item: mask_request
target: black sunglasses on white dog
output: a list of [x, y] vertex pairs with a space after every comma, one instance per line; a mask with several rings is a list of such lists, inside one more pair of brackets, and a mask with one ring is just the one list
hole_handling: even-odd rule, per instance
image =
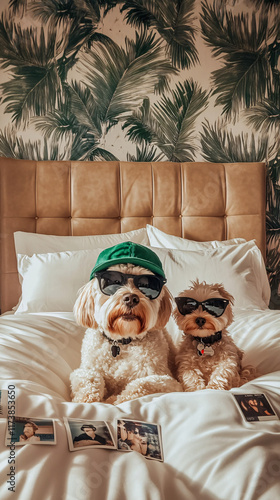
[[139, 290], [142, 293], [151, 300], [156, 299], [159, 295], [161, 291], [163, 286], [166, 282], [166, 279], [158, 275], [138, 275], [126, 274], [116, 271], [105, 270], [96, 272], [94, 276], [98, 279], [100, 289], [103, 294], [108, 295], [113, 295], [123, 286], [128, 282], [128, 279], [132, 279], [134, 284]]
[[195, 299], [188, 297], [176, 297], [175, 299], [179, 312], [183, 315], [191, 314], [194, 311], [200, 306], [201, 306], [203, 310], [215, 317], [220, 317], [224, 312], [230, 301], [225, 299], [219, 298], [211, 298], [201, 302], [195, 300]]

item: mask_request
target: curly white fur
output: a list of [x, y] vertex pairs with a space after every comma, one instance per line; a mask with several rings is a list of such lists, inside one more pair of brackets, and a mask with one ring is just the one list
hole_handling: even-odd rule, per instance
[[[233, 315], [232, 310], [233, 298], [224, 288], [221, 284], [217, 284], [209, 285], [204, 282], [195, 281], [190, 289], [182, 292], [179, 296], [185, 296], [190, 297], [200, 302], [213, 297], [226, 299], [230, 301], [223, 315], [219, 317], [214, 317], [205, 311], [203, 311], [201, 306], [192, 313], [184, 316], [182, 316], [177, 308], [174, 312], [174, 316], [177, 323], [184, 336], [179, 346], [176, 358], [177, 372], [178, 379], [182, 384], [185, 391], [192, 391], [204, 389], [215, 389], [228, 390], [234, 387], [238, 387], [251, 380], [257, 377], [256, 370], [251, 366], [242, 367], [241, 360], [242, 362], [243, 353], [236, 345], [226, 329], [233, 321]], [[215, 353], [211, 356], [199, 356], [197, 352], [197, 347], [198, 343], [193, 337], [198, 337], [205, 338], [205, 344], [207, 344], [207, 337], [212, 335], [219, 331], [223, 331], [221, 340], [211, 345]], [[195, 320], [199, 317], [206, 319], [205, 325], [199, 327]]]
[[[181, 391], [182, 387], [175, 379], [171, 373], [174, 366], [174, 348], [167, 332], [164, 328], [170, 316], [172, 308], [171, 296], [168, 289], [164, 286], [158, 298], [151, 300], [144, 296], [135, 286], [131, 279], [112, 296], [106, 296], [100, 291], [97, 279], [93, 279], [83, 287], [75, 304], [74, 311], [78, 323], [87, 327], [82, 346], [80, 368], [76, 369], [70, 376], [73, 401], [78, 402], [104, 402], [116, 404], [152, 393]], [[124, 264], [108, 268], [130, 274], [148, 274], [147, 270], [131, 264]], [[114, 358], [111, 353], [112, 341], [128, 337], [132, 339], [131, 343], [124, 345], [120, 344], [120, 354]], [[123, 297], [128, 294], [136, 294], [140, 302], [131, 308], [123, 301]]]

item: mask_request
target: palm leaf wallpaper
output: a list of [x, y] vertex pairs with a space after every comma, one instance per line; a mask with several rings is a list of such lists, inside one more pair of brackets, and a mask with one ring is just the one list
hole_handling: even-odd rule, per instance
[[280, 274], [280, 17], [279, 0], [6, 0], [2, 0], [0, 23], [0, 93], [0, 155], [14, 158], [74, 160], [189, 161], [233, 162], [265, 161], [267, 165], [267, 238], [268, 244], [267, 267], [272, 289], [271, 308], [280, 308], [279, 286]]

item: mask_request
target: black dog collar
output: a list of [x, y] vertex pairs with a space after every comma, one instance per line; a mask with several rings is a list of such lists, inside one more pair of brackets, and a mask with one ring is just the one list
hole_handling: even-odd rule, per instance
[[130, 337], [126, 338], [123, 338], [118, 340], [114, 340], [110, 338], [103, 332], [103, 336], [111, 343], [113, 344], [111, 347], [111, 352], [113, 357], [117, 357], [120, 353], [120, 347], [118, 344], [126, 345], [130, 343], [131, 343], [132, 339]]
[[208, 337], [200, 337], [198, 336], [193, 338], [196, 340], [196, 341], [205, 345], [211, 345], [220, 340], [221, 340], [222, 336], [222, 331], [219, 331], [214, 334]]

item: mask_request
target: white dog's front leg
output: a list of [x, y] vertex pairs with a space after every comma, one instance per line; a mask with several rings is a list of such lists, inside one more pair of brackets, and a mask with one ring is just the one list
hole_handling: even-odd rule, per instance
[[105, 384], [104, 380], [101, 374], [96, 372], [96, 370], [92, 369], [87, 369], [79, 368], [70, 374], [70, 378], [72, 390], [72, 402], [85, 402], [89, 403], [94, 402], [99, 402], [104, 399]]
[[168, 375], [150, 375], [150, 376], [139, 378], [129, 383], [117, 398], [114, 402], [114, 404], [119, 404], [125, 401], [136, 399], [136, 398], [151, 394], [160, 393], [178, 392], [182, 391], [181, 385], [175, 379]]

